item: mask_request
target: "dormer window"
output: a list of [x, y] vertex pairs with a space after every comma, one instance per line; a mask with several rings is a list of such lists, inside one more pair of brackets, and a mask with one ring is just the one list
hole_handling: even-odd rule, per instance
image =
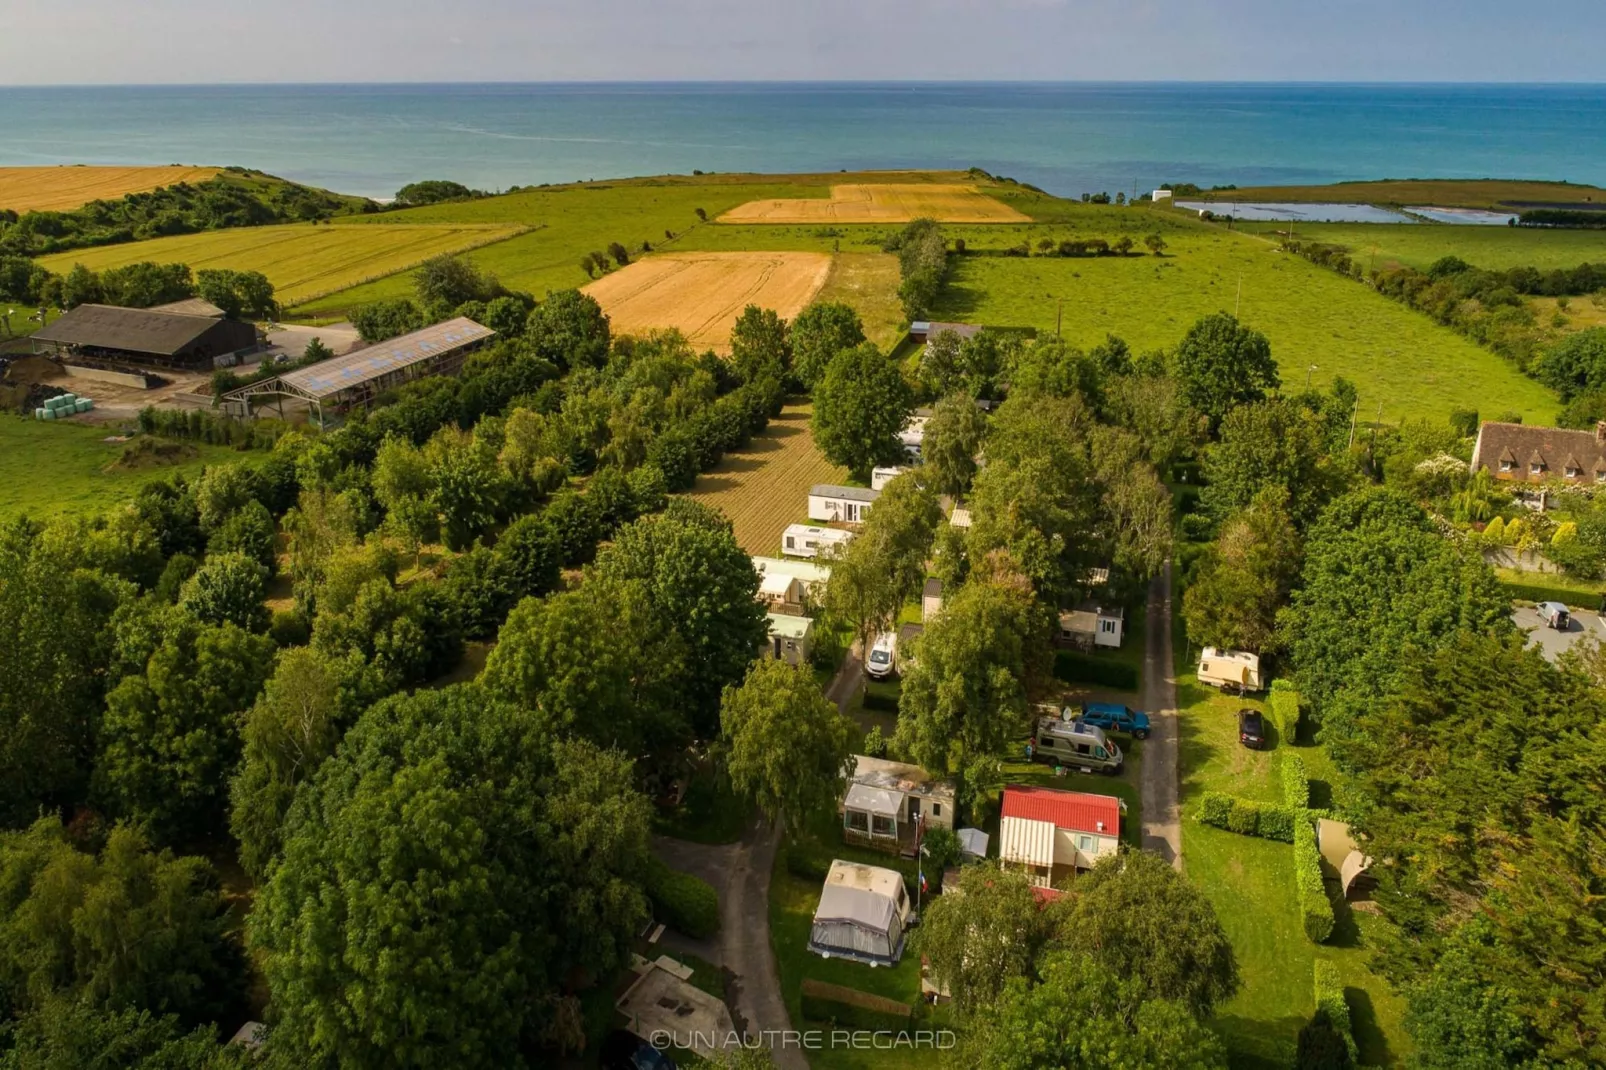
[[1500, 463], [1500, 472], [1510, 472], [1513, 468], [1513, 462], [1508, 460], [1502, 460]]
[[1575, 466], [1569, 466], [1564, 470], [1566, 478], [1577, 478], [1582, 474], [1581, 469]]
[[1543, 473], [1545, 467], [1542, 462], [1532, 462], [1529, 469], [1531, 475], [1539, 475]]
[[1606, 469], [1600, 469], [1595, 472], [1595, 479], [1597, 483], [1606, 483]]

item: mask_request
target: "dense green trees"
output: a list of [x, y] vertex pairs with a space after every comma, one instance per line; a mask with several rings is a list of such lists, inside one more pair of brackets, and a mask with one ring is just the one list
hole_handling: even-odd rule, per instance
[[794, 667], [779, 659], [766, 657], [755, 662], [740, 685], [728, 686], [722, 699], [721, 718], [725, 767], [737, 795], [754, 803], [769, 819], [796, 833], [813, 813], [828, 812], [839, 799], [859, 735], [856, 725], [823, 695], [808, 666]]
[[898, 438], [912, 410], [912, 393], [897, 366], [870, 342], [833, 356], [814, 393], [813, 431], [817, 446], [831, 462], [848, 468], [859, 480], [868, 480], [873, 466], [899, 464], [905, 459], [905, 450]]
[[838, 353], [854, 348], [866, 341], [859, 315], [848, 305], [837, 302], [816, 302], [798, 314], [791, 324], [789, 337], [792, 354], [793, 372], [804, 388], [812, 391], [823, 378], [830, 363]]
[[731, 366], [742, 382], [753, 382], [768, 378], [780, 382], [788, 374], [792, 359], [787, 322], [771, 310], [748, 304], [733, 325], [731, 337]]
[[947, 989], [959, 1014], [969, 1016], [994, 1005], [1010, 980], [1029, 976], [1038, 955], [1052, 933], [1052, 917], [1039, 909], [1036, 895], [1026, 876], [1017, 870], [997, 870], [990, 866], [963, 867], [958, 887], [948, 887], [927, 906], [912, 941], [929, 968], [934, 983]]
[[948, 270], [946, 236], [936, 220], [922, 217], [911, 222], [883, 246], [887, 251], [896, 253], [899, 259], [901, 280], [899, 294], [905, 317], [910, 320], [919, 320], [926, 316], [940, 291]]
[[425, 325], [422, 313], [412, 301], [405, 298], [395, 298], [377, 301], [357, 308], [350, 314], [350, 319], [363, 341], [371, 343], [381, 341], [420, 329]]
[[930, 555], [941, 512], [935, 493], [921, 485], [916, 474], [906, 473], [887, 484], [856, 538], [836, 553], [823, 601], [825, 610], [835, 620], [851, 626], [857, 639], [867, 648], [876, 634], [889, 628], [903, 604], [917, 594], [925, 576], [925, 564]]
[[1235, 406], [1220, 422], [1220, 440], [1205, 450], [1203, 467], [1205, 480], [1200, 502], [1220, 520], [1248, 506], [1263, 490], [1275, 486], [1286, 494], [1287, 510], [1298, 526], [1307, 525], [1342, 486], [1345, 478], [1328, 454], [1322, 417], [1298, 402], [1278, 399]]
[[937, 494], [962, 497], [969, 488], [977, 470], [977, 459], [986, 429], [986, 417], [970, 397], [964, 394], [950, 394], [938, 400], [926, 425], [922, 447], [925, 471], [923, 475]]
[[175, 1015], [158, 1016], [142, 1010], [106, 1011], [68, 997], [51, 998], [8, 1028], [0, 1025], [0, 1068], [7, 1070], [45, 1070], [114, 1067], [124, 1070], [220, 1070], [249, 1067], [252, 1058], [244, 1047], [220, 1045], [215, 1026], [201, 1026], [187, 1032]]
[[1184, 591], [1183, 613], [1190, 639], [1197, 644], [1266, 653], [1276, 646], [1278, 616], [1300, 574], [1301, 539], [1285, 509], [1286, 491], [1274, 485], [1259, 493], [1249, 507], [1228, 520], [1208, 553], [1197, 563], [1194, 577]]
[[252, 941], [266, 953], [265, 968], [277, 1016], [275, 1049], [305, 1065], [506, 1067], [528, 1065], [527, 1050], [552, 1024], [556, 1000], [576, 978], [595, 977], [622, 964], [647, 908], [637, 882], [647, 857], [647, 803], [631, 789], [629, 763], [583, 744], [556, 742], [541, 721], [468, 685], [385, 700], [367, 711], [291, 807], [282, 860], [261, 892], [251, 922]]
[[1182, 391], [1183, 400], [1192, 408], [1208, 417], [1212, 426], [1218, 426], [1232, 406], [1264, 399], [1267, 392], [1281, 384], [1266, 336], [1243, 325], [1232, 315], [1222, 312], [1203, 317], [1186, 334], [1173, 355], [1174, 373]]
[[437, 319], [449, 316], [461, 306], [470, 302], [489, 302], [504, 296], [506, 292], [496, 278], [483, 272], [466, 257], [452, 254], [443, 254], [428, 259], [413, 272], [414, 289], [420, 303]]
[[269, 624], [269, 613], [265, 603], [264, 568], [255, 560], [238, 551], [210, 555], [182, 585], [178, 601], [179, 607], [203, 623], [216, 624], [232, 623], [247, 631], [264, 632]]
[[608, 318], [594, 299], [576, 290], [564, 290], [551, 294], [531, 312], [526, 325], [527, 342], [534, 354], [562, 369], [574, 367], [599, 367], [606, 363], [611, 335]]
[[[273, 286], [262, 272], [215, 269], [204, 269], [197, 272], [195, 288], [197, 295], [221, 309], [229, 318], [270, 319], [278, 315], [279, 309]], [[315, 358], [320, 355], [314, 351], [311, 356]], [[329, 355], [326, 349], [322, 356]]]

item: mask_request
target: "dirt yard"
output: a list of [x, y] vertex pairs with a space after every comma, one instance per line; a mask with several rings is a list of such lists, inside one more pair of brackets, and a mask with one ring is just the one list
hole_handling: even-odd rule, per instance
[[654, 255], [635, 262], [584, 287], [584, 291], [596, 299], [610, 317], [615, 334], [637, 333], [652, 329], [678, 328], [696, 348], [728, 352], [732, 325], [749, 303], [773, 310], [788, 320], [807, 306], [826, 281], [832, 267], [830, 254], [801, 252], [706, 252]]
[[808, 489], [816, 483], [841, 483], [847, 472], [830, 464], [815, 448], [810, 430], [811, 405], [789, 405], [747, 449], [728, 456], [698, 480], [686, 497], [719, 509], [733, 521], [735, 537], [743, 550], [753, 555], [773, 555], [779, 552], [782, 532], [789, 523], [806, 521]]
[[807, 223], [901, 223], [924, 217], [952, 223], [1016, 223], [1031, 222], [1027, 216], [967, 185], [919, 184], [845, 184], [832, 187], [830, 198], [757, 200], [739, 206], [719, 216], [717, 222], [749, 224], [754, 223], [792, 224]]
[[216, 167], [164, 166], [129, 167], [86, 166], [49, 166], [45, 167], [0, 167], [0, 207], [20, 212], [39, 210], [72, 210], [96, 199], [117, 199], [129, 193], [146, 191], [183, 182], [202, 182], [214, 177], [221, 170]]

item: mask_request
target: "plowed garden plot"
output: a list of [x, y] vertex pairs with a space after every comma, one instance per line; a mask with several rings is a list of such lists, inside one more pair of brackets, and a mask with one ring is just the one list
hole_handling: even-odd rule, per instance
[[668, 328], [678, 329], [696, 347], [728, 352], [732, 326], [747, 304], [770, 309], [789, 320], [808, 304], [824, 284], [831, 268], [831, 256], [823, 253], [791, 252], [711, 252], [655, 255], [635, 262], [584, 287], [609, 315], [614, 333], [625, 334]]
[[816, 451], [810, 430], [811, 405], [789, 405], [744, 451], [727, 456], [720, 464], [701, 476], [686, 497], [720, 509], [732, 520], [738, 544], [751, 555], [772, 555], [779, 552], [782, 532], [788, 524], [806, 519], [808, 489], [816, 483], [841, 483], [847, 476], [846, 470], [832, 465]]
[[46, 166], [42, 167], [0, 167], [0, 208], [21, 212], [40, 210], [64, 211], [77, 208], [93, 200], [118, 199], [130, 193], [141, 192], [185, 182], [203, 182], [217, 175], [220, 167], [163, 166], [128, 167], [92, 166]]
[[832, 187], [830, 198], [757, 200], [739, 206], [718, 217], [720, 223], [901, 223], [924, 217], [952, 223], [1030, 223], [1029, 217], [970, 186], [935, 184], [845, 184]]

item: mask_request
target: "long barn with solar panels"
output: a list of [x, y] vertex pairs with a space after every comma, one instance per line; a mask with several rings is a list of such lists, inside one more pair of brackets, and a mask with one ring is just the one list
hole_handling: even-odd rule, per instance
[[270, 396], [297, 398], [306, 401], [322, 425], [326, 406], [336, 413], [367, 405], [385, 391], [423, 376], [456, 373], [468, 355], [496, 336], [494, 331], [467, 318], [459, 317], [410, 333], [228, 392], [221, 399], [225, 406], [243, 414], [249, 412], [252, 398]]

